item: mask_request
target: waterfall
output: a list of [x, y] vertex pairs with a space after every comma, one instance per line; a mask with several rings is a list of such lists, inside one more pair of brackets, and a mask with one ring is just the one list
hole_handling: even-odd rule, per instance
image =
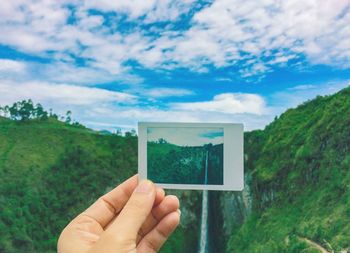
[[[201, 222], [200, 239], [199, 246], [199, 253], [207, 253], [208, 251], [208, 224], [208, 191], [204, 189], [202, 197], [202, 203]], [[208, 178], [208, 150], [206, 154], [205, 171], [205, 178], [204, 183], [207, 184]]]
[[205, 170], [205, 175], [204, 184], [207, 185], [208, 181], [208, 162], [209, 154], [209, 150], [207, 150], [206, 155]]
[[208, 239], [207, 237], [208, 233], [208, 229], [207, 225], [208, 221], [208, 191], [206, 190], [203, 191], [202, 204], [201, 224], [200, 238], [199, 251], [199, 253], [207, 253], [208, 251]]

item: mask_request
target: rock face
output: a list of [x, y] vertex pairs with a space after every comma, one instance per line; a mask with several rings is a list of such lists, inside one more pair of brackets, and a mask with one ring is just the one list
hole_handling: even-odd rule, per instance
[[225, 192], [221, 194], [220, 199], [221, 210], [223, 210], [223, 218], [224, 222], [223, 226], [224, 234], [227, 238], [232, 232], [232, 228], [236, 225], [241, 225], [250, 214], [252, 209], [252, 205], [253, 197], [251, 191], [250, 183], [251, 178], [250, 173], [247, 173], [244, 180], [245, 184], [244, 190], [241, 192]]

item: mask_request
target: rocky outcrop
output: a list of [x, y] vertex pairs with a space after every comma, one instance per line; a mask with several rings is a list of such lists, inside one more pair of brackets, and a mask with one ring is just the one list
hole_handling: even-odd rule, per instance
[[245, 186], [243, 192], [225, 192], [221, 194], [220, 199], [220, 203], [224, 221], [223, 226], [225, 237], [227, 237], [232, 233], [232, 228], [236, 225], [242, 224], [247, 216], [251, 213], [252, 207], [253, 196], [252, 195], [250, 184], [251, 177], [249, 173], [245, 175]]

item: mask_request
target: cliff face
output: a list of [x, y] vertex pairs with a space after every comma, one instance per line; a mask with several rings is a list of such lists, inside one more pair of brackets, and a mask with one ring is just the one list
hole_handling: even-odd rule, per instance
[[325, 97], [319, 97], [287, 111], [263, 130], [250, 132], [245, 134], [245, 190], [241, 193], [221, 193], [220, 198], [220, 203], [222, 210], [224, 232], [229, 238], [227, 245], [227, 252], [299, 252], [305, 249], [318, 245], [329, 251], [333, 250], [338, 251], [350, 248], [350, 117], [350, 87], [334, 95]]
[[245, 176], [245, 189], [241, 192], [232, 192], [234, 193], [226, 192], [221, 194], [220, 199], [220, 209], [223, 210], [223, 220], [225, 221], [223, 224], [223, 229], [225, 237], [229, 237], [231, 234], [234, 226], [242, 224], [245, 220], [251, 213], [252, 209], [252, 203], [253, 199], [252, 194], [250, 187], [250, 183], [251, 177], [248, 172]]

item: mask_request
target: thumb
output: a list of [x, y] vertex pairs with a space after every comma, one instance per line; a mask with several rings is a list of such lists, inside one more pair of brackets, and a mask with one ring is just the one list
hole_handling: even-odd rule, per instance
[[151, 181], [147, 180], [143, 180], [136, 188], [131, 196], [129, 200], [113, 223], [108, 229], [109, 230], [118, 237], [120, 237], [127, 241], [136, 241], [137, 235], [141, 227], [150, 213], [152, 209], [155, 200], [156, 194], [156, 187]]

